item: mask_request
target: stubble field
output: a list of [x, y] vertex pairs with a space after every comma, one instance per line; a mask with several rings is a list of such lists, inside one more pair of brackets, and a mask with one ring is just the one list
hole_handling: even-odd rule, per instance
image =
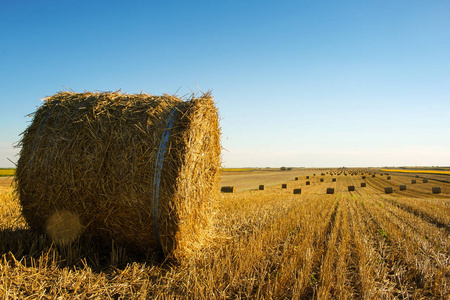
[[[196, 254], [192, 259], [175, 264], [150, 254], [144, 257], [130, 256], [125, 250], [112, 243], [110, 248], [100, 248], [92, 241], [79, 241], [71, 247], [56, 248], [45, 238], [29, 231], [20, 215], [20, 210], [7, 179], [2, 179], [0, 190], [1, 203], [0, 214], [0, 299], [40, 298], [45, 299], [130, 299], [171, 299], [175, 298], [190, 299], [450, 299], [450, 176], [430, 177], [425, 174], [391, 173], [387, 175], [375, 170], [334, 170], [301, 169], [281, 172], [231, 172], [223, 174], [222, 185], [235, 185], [238, 193], [221, 194], [216, 224], [217, 236], [216, 243]], [[393, 187], [393, 194], [384, 194], [384, 187]], [[432, 194], [432, 187], [441, 187], [441, 194]], [[293, 195], [293, 188], [302, 188], [301, 194]], [[399, 191], [399, 185], [408, 185], [405, 191]], [[334, 188], [334, 194], [326, 194], [327, 188]], [[259, 184], [265, 184], [265, 190], [258, 190]], [[348, 186], [354, 186], [356, 191], [348, 191]], [[282, 183], [288, 184], [286, 190], [281, 187]], [[428, 183], [423, 183], [423, 178], [429, 178]]]

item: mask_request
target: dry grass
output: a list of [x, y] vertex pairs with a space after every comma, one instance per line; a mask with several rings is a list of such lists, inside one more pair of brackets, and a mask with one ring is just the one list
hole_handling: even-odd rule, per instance
[[[0, 213], [0, 255], [0, 299], [40, 298], [45, 299], [119, 299], [177, 298], [186, 299], [449, 299], [450, 292], [450, 185], [442, 183], [442, 195], [431, 194], [431, 185], [421, 188], [422, 184], [388, 195], [384, 195], [384, 186], [388, 182], [384, 177], [367, 178], [367, 188], [360, 188], [361, 178], [341, 175], [334, 185], [335, 194], [327, 196], [324, 184], [314, 177], [310, 186], [302, 186], [304, 180], [290, 181], [287, 190], [278, 185], [266, 186], [265, 190], [248, 191], [222, 195], [218, 210], [221, 217], [216, 225], [219, 238], [216, 245], [197, 252], [187, 260], [177, 264], [171, 263], [149, 253], [145, 256], [134, 256], [114, 243], [104, 249], [91, 240], [82, 240], [71, 247], [54, 247], [46, 237], [32, 233], [20, 216], [20, 208], [8, 184], [2, 187]], [[397, 186], [410, 181], [409, 177], [394, 175], [389, 182]], [[292, 189], [302, 187], [302, 195], [292, 195]], [[355, 191], [349, 192], [348, 185], [355, 186]], [[324, 175], [328, 181], [332, 175]]]

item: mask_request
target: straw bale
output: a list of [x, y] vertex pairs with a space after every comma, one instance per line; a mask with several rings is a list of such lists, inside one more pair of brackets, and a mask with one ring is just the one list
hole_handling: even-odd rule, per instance
[[355, 191], [355, 186], [348, 186], [348, 191]]
[[440, 194], [441, 192], [441, 187], [432, 187], [432, 193], [435, 194]]
[[336, 182], [336, 178], [332, 178], [332, 182]]
[[375, 178], [377, 176], [374, 174], [373, 173], [372, 178]]
[[310, 179], [310, 176], [306, 176], [306, 179]]
[[393, 193], [393, 188], [391, 187], [386, 187], [385, 190], [385, 194], [389, 194]]
[[366, 187], [366, 183], [364, 182], [362, 182], [361, 185], [361, 187]]
[[415, 178], [419, 178], [419, 175], [416, 175]]
[[428, 179], [423, 179], [423, 183], [428, 183]]
[[295, 177], [296, 182], [298, 180], [300, 179], [297, 177]]
[[38, 108], [30, 125], [23, 134], [20, 144], [21, 149], [16, 172], [16, 189], [25, 219], [33, 230], [46, 233], [58, 244], [70, 243], [82, 236], [90, 236], [101, 242], [110, 242], [112, 238], [118, 243], [134, 251], [160, 251], [175, 259], [185, 258], [212, 241], [219, 179], [220, 155], [220, 133], [217, 110], [209, 93], [183, 100], [171, 95], [155, 96], [141, 93], [133, 95], [118, 92], [86, 93], [61, 92], [45, 99], [43, 106]]
[[391, 180], [391, 176], [387, 176], [387, 180]]
[[259, 185], [259, 190], [265, 190], [265, 185]]
[[326, 193], [329, 194], [334, 194], [334, 188], [327, 188]]
[[297, 188], [293, 190], [293, 194], [301, 194], [301, 188]]
[[306, 181], [305, 185], [306, 183], [306, 185], [310, 185], [310, 181]]
[[321, 177], [320, 182], [324, 182], [324, 179], [322, 178]]
[[407, 186], [405, 185], [400, 185], [400, 191], [403, 191], [407, 189]]
[[366, 179], [366, 176], [362, 176], [362, 179]]
[[416, 184], [416, 180], [411, 180], [412, 185], [413, 184]]
[[222, 186], [221, 188], [221, 192], [224, 193], [235, 193], [236, 189], [235, 186]]
[[287, 184], [282, 184], [282, 189], [286, 189], [287, 188]]

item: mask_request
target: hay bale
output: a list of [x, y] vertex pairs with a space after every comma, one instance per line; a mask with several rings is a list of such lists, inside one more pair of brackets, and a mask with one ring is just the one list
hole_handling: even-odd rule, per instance
[[372, 178], [375, 178], [377, 176], [374, 174], [373, 173]]
[[336, 182], [336, 178], [332, 178], [332, 182]]
[[416, 180], [411, 180], [412, 185], [413, 184], [416, 184]]
[[287, 184], [282, 184], [282, 189], [287, 189]]
[[366, 179], [366, 176], [362, 176], [362, 179]]
[[320, 182], [324, 182], [324, 179], [322, 178], [321, 177]]
[[399, 191], [404, 191], [408, 188], [407, 187], [406, 185], [400, 185], [399, 189], [401, 190]]
[[385, 190], [385, 194], [389, 194], [393, 193], [393, 188], [391, 187], [386, 187]]
[[432, 187], [432, 193], [435, 194], [440, 194], [441, 192], [441, 187]]
[[265, 185], [259, 185], [259, 190], [265, 190]]
[[391, 176], [387, 176], [387, 180], [391, 180]]
[[348, 186], [348, 191], [355, 191], [355, 186]]
[[428, 179], [423, 179], [423, 183], [428, 183]]
[[329, 194], [334, 194], [334, 188], [327, 188], [326, 193]]
[[362, 182], [361, 185], [361, 187], [366, 187], [366, 183], [364, 182]]
[[235, 193], [236, 191], [236, 190], [235, 186], [222, 186], [220, 190], [223, 193]]
[[297, 188], [293, 190], [293, 194], [301, 194], [301, 188]]
[[295, 177], [296, 182], [298, 180], [300, 179], [297, 177]]
[[310, 181], [306, 181], [305, 185], [306, 183], [306, 185], [310, 185]]
[[306, 179], [310, 179], [310, 176], [306, 176]]
[[415, 178], [419, 178], [419, 175], [416, 175]]
[[134, 251], [162, 250], [165, 254], [177, 260], [187, 257], [211, 241], [217, 192], [219, 180], [220, 154], [220, 134], [217, 110], [209, 93], [197, 98], [193, 97], [185, 101], [170, 95], [156, 96], [144, 94], [129, 95], [118, 92], [92, 93], [61, 92], [46, 99], [43, 105], [35, 113], [32, 123], [23, 134], [16, 176], [16, 188], [25, 218], [31, 229], [41, 232], [47, 232], [56, 244], [67, 244], [77, 239], [80, 235], [93, 237], [109, 244], [112, 238], [119, 244]]

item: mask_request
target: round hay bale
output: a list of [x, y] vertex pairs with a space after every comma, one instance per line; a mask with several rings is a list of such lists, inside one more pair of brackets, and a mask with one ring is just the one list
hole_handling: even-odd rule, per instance
[[404, 191], [408, 188], [407, 187], [406, 185], [400, 185], [399, 189], [401, 190], [399, 191]]
[[259, 185], [259, 190], [265, 190], [265, 185]]
[[334, 194], [334, 188], [327, 188], [326, 193], [329, 194]]
[[385, 190], [385, 194], [389, 194], [393, 193], [393, 188], [391, 187], [386, 187]]
[[366, 187], [366, 183], [364, 182], [362, 182], [361, 185], [361, 187]]
[[297, 188], [293, 190], [293, 194], [301, 194], [301, 188]]
[[236, 191], [236, 190], [235, 186], [225, 186], [221, 187], [221, 192], [224, 193], [235, 193]]
[[441, 187], [432, 187], [432, 193], [435, 194], [440, 194], [441, 192]]
[[212, 240], [216, 198], [218, 189], [221, 145], [218, 113], [210, 93], [184, 100], [169, 95], [155, 96], [144, 94], [131, 95], [118, 92], [90, 93], [61, 92], [46, 99], [44, 103], [35, 113], [32, 122], [23, 134], [16, 174], [16, 189], [22, 208], [23, 215], [31, 228], [40, 232], [45, 232], [58, 244], [70, 243], [82, 235], [94, 237], [99, 241], [109, 242], [112, 238], [119, 244], [136, 251], [160, 251], [177, 260], [188, 256]]

